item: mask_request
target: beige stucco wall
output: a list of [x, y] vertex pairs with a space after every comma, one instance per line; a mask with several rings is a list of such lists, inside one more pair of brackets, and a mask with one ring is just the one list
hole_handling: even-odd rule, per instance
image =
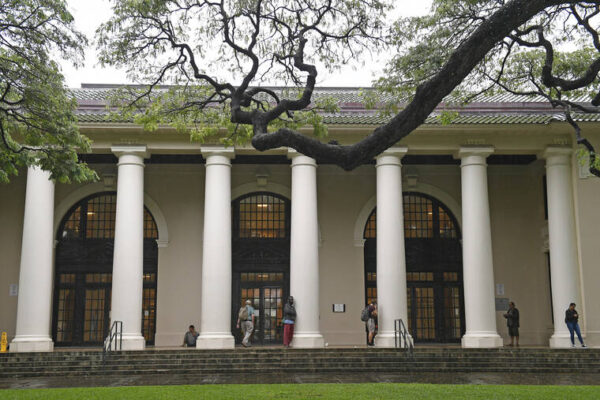
[[[496, 284], [504, 285], [504, 294], [495, 293], [497, 298], [507, 298], [515, 303], [520, 312], [520, 343], [525, 345], [532, 344], [547, 344], [553, 328], [551, 317], [549, 272], [543, 247], [544, 241], [543, 233], [545, 225], [543, 191], [543, 162], [539, 161], [529, 166], [489, 166], [489, 190], [493, 247], [494, 275]], [[509, 340], [505, 319], [503, 315], [504, 311], [496, 311], [498, 332], [505, 340]]]
[[0, 184], [0, 332], [7, 332], [9, 342], [14, 337], [16, 325], [17, 296], [9, 296], [9, 289], [11, 284], [19, 284], [19, 273], [20, 251], [22, 236], [26, 178], [26, 171], [21, 171], [19, 177], [13, 177], [11, 184]]
[[[576, 211], [579, 236], [579, 242], [583, 303], [577, 307], [583, 316], [581, 323], [588, 345], [595, 346], [600, 346], [600, 315], [597, 310], [600, 302], [600, 178], [586, 176], [584, 170], [580, 178], [579, 167], [576, 162], [574, 170]], [[598, 151], [600, 147], [600, 134], [598, 130], [584, 132]]]

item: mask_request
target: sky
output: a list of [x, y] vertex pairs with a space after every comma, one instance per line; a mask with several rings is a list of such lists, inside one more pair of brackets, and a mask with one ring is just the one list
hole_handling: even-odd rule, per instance
[[[94, 32], [100, 24], [110, 18], [112, 12], [110, 2], [106, 0], [66, 0], [75, 19], [76, 28], [88, 37], [90, 44], [85, 52], [85, 65], [77, 70], [68, 63], [61, 63], [67, 86], [72, 87], [80, 87], [82, 83], [107, 83], [114, 84], [131, 83], [127, 77], [125, 71], [112, 68], [103, 68], [98, 65], [96, 52], [93, 43]], [[385, 54], [373, 60], [365, 60], [366, 66], [349, 66], [334, 74], [328, 74], [324, 71], [320, 72], [318, 86], [340, 86], [344, 87], [370, 86], [374, 77], [381, 69], [385, 62]], [[432, 0], [396, 0], [397, 7], [396, 13], [407, 16], [425, 14], [429, 9]]]

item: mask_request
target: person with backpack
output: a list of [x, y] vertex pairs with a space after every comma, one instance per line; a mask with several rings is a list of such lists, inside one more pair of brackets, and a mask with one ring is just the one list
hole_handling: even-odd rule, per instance
[[374, 346], [374, 335], [375, 337], [377, 322], [376, 324], [377, 314], [377, 306], [376, 302], [372, 301], [361, 313], [361, 320], [365, 322], [368, 333], [368, 339], [367, 346]]
[[245, 305], [241, 307], [238, 313], [237, 326], [238, 330], [240, 327], [244, 336], [241, 344], [245, 347], [251, 347], [249, 340], [254, 328], [255, 317], [254, 313], [254, 309], [251, 305], [251, 301], [246, 299]]

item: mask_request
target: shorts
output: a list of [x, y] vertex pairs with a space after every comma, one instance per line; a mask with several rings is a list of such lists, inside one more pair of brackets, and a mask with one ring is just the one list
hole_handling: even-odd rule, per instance
[[373, 318], [369, 318], [367, 321], [367, 329], [369, 333], [371, 333], [375, 332], [375, 330], [376, 326], [375, 321]]
[[519, 335], [519, 327], [517, 326], [508, 326], [509, 336], [514, 337], [518, 337]]

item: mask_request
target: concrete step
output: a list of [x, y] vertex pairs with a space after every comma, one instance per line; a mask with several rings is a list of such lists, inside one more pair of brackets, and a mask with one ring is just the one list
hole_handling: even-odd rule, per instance
[[19, 377], [100, 376], [149, 375], [158, 373], [179, 374], [237, 374], [285, 373], [356, 372], [473, 372], [600, 373], [600, 349], [568, 349], [564, 350], [536, 349], [471, 349], [449, 348], [417, 348], [410, 354], [404, 350], [386, 349], [301, 349], [262, 348], [214, 351], [206, 350], [152, 350], [137, 352], [113, 352], [104, 358], [100, 351], [63, 351], [51, 353], [18, 353], [0, 354], [0, 378], [6, 379]]

